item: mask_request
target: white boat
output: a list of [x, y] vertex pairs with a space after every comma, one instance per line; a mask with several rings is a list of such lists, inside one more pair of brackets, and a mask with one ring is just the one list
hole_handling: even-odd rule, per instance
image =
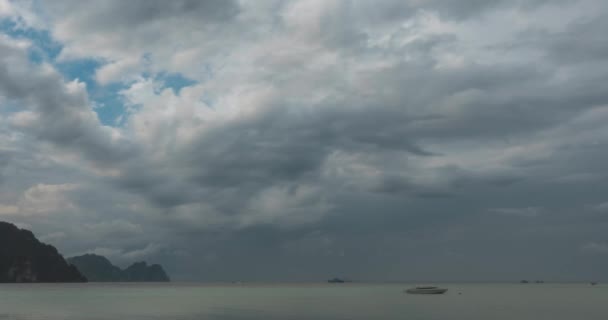
[[406, 293], [413, 294], [441, 294], [445, 293], [448, 289], [435, 287], [433, 286], [418, 286], [420, 287], [411, 288], [406, 290]]

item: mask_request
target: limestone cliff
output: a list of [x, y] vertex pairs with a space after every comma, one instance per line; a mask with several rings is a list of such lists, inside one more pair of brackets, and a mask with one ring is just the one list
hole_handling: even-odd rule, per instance
[[77, 267], [90, 281], [97, 282], [166, 282], [171, 281], [161, 266], [157, 264], [149, 265], [145, 262], [138, 262], [131, 265], [123, 270], [115, 266], [105, 257], [93, 254], [85, 254], [85, 255], [68, 258], [68, 261]]
[[41, 242], [35, 237], [31, 231], [20, 229], [12, 224], [4, 222], [0, 222], [0, 282], [6, 283], [19, 282], [86, 282], [86, 278], [72, 265], [68, 264], [61, 254], [59, 254], [55, 247]]

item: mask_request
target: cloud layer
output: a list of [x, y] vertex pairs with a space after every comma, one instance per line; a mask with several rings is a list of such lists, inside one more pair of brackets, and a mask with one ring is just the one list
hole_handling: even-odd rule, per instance
[[[566, 280], [600, 276], [605, 264], [606, 195], [608, 164], [608, 43], [604, 36], [608, 6], [602, 1], [377, 1], [204, 1], [0, 2], [0, 188], [0, 218], [28, 227], [66, 253], [98, 252], [124, 265], [140, 258], [163, 263], [176, 279], [221, 280], [317, 280], [336, 275], [369, 280], [412, 279], [497, 280], [539, 277]], [[112, 121], [104, 121], [111, 115], [108, 98], [120, 112]]]

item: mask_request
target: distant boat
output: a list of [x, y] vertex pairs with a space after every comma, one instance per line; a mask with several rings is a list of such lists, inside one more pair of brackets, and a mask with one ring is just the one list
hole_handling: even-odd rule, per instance
[[418, 286], [420, 287], [411, 288], [406, 290], [406, 293], [413, 294], [441, 294], [445, 293], [448, 289], [435, 287], [436, 286]]
[[520, 283], [525, 284], [529, 283], [529, 281], [525, 280], [521, 280]]
[[338, 278], [335, 278], [327, 280], [328, 283], [343, 283], [347, 282], [346, 280]]
[[590, 284], [593, 286], [597, 285], [597, 282], [591, 282]]

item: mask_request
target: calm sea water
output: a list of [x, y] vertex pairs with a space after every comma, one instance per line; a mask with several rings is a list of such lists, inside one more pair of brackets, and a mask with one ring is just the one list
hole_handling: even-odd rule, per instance
[[450, 290], [444, 295], [409, 295], [402, 292], [409, 285], [385, 284], [227, 285], [174, 284], [92, 284], [34, 284], [28, 285], [0, 284], [0, 319], [44, 320], [169, 319], [173, 320], [212, 319], [224, 320], [261, 319], [403, 319], [430, 320], [449, 319], [464, 320], [479, 319], [556, 320], [567, 319], [608, 320], [608, 285], [591, 286], [586, 284], [445, 284]]

